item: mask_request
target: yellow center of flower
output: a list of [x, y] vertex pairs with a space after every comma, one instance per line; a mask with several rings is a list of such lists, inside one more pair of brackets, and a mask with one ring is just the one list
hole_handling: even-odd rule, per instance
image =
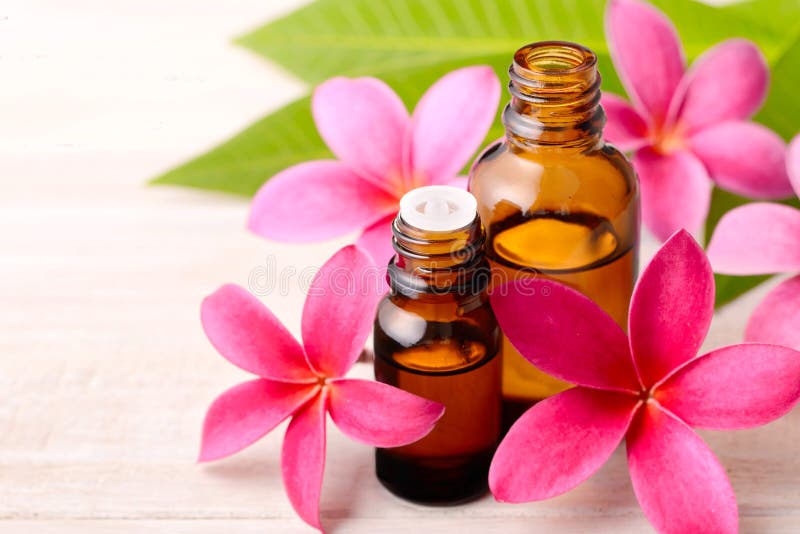
[[667, 127], [663, 127], [656, 130], [650, 136], [653, 148], [662, 155], [668, 155], [688, 148], [688, 143], [685, 128], [679, 123]]
[[419, 187], [430, 185], [429, 180], [424, 176], [419, 173], [415, 173], [409, 174], [401, 173], [394, 177], [393, 178], [392, 183], [396, 184], [395, 188], [398, 199], [408, 192]]

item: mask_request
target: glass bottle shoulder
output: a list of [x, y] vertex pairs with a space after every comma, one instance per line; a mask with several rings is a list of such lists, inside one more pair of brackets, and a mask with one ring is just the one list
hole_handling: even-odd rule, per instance
[[635, 173], [630, 163], [620, 151], [611, 145], [602, 144], [583, 150], [572, 148], [542, 148], [528, 149], [516, 146], [503, 139], [489, 146], [477, 159], [470, 172], [469, 189], [478, 200], [480, 216], [485, 220], [491, 211], [492, 219], [502, 218], [504, 210], [513, 211], [559, 210], [576, 211], [590, 211], [610, 218], [623, 211], [638, 198], [638, 184]]
[[389, 294], [378, 304], [374, 328], [375, 353], [377, 358], [391, 360], [404, 367], [432, 371], [450, 371], [474, 366], [495, 356], [499, 343], [500, 332], [488, 300], [485, 296], [477, 296], [467, 300], [430, 298], [416, 299], [397, 294]]
[[390, 293], [381, 300], [377, 308], [375, 325], [405, 346], [410, 346], [431, 337], [447, 337], [453, 333], [453, 324], [460, 324], [461, 329], [465, 328], [483, 331], [478, 335], [490, 335], [497, 326], [487, 295], [483, 294], [465, 298], [453, 298], [448, 295], [432, 295], [415, 298], [408, 297], [398, 293]]

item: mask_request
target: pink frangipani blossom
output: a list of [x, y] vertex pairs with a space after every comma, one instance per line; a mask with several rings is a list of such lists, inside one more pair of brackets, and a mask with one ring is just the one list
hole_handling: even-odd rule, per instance
[[676, 31], [667, 17], [655, 8], [637, 0], [610, 0], [606, 12], [606, 33], [613, 62], [632, 103], [610, 93], [603, 94], [602, 104], [607, 116], [606, 138], [623, 150], [633, 152], [633, 164], [639, 176], [641, 186], [643, 222], [662, 241], [682, 227], [698, 236], [708, 213], [712, 183], [737, 194], [760, 199], [784, 198], [792, 194], [784, 163], [785, 143], [775, 132], [748, 120], [761, 106], [767, 94], [769, 71], [762, 54], [752, 42], [742, 39], [727, 40], [708, 50], [687, 70], [685, 56]]
[[254, 232], [264, 237], [284, 242], [315, 242], [361, 229], [358, 245], [367, 250], [378, 264], [384, 265], [391, 258], [391, 223], [399, 208], [399, 199], [405, 192], [423, 185], [446, 184], [464, 187], [467, 179], [456, 176], [480, 146], [495, 117], [500, 95], [500, 83], [490, 67], [476, 66], [456, 70], [445, 75], [426, 91], [410, 117], [401, 99], [383, 82], [374, 78], [333, 78], [320, 85], [313, 94], [312, 109], [315, 123], [321, 136], [338, 160], [321, 160], [302, 163], [280, 172], [265, 183], [253, 200], [248, 226]]
[[[731, 210], [720, 219], [708, 247], [708, 255], [715, 272], [734, 275], [746, 275], [800, 272], [800, 210], [785, 205], [772, 203], [751, 203]], [[776, 286], [758, 306], [750, 318], [745, 334], [745, 340], [781, 344], [800, 350], [800, 273]], [[792, 142], [787, 153], [787, 169], [796, 192], [800, 198], [800, 134]]]
[[635, 289], [630, 307], [629, 336], [591, 300], [564, 285], [544, 280], [512, 282], [526, 286], [493, 293], [491, 302], [503, 331], [520, 353], [543, 371], [578, 386], [534, 405], [514, 424], [496, 452], [489, 474], [491, 491], [499, 501], [518, 502], [547, 499], [572, 489], [597, 471], [623, 439], [626, 443], [629, 469], [634, 491], [645, 514], [659, 532], [679, 534], [702, 532], [737, 533], [737, 502], [724, 469], [693, 427], [719, 430], [749, 428], [767, 423], [787, 413], [800, 398], [800, 352], [776, 345], [758, 344], [733, 345], [696, 356], [712, 319], [714, 304], [714, 278], [702, 249], [683, 229], [666, 241], [644, 272]]
[[214, 460], [233, 454], [255, 442], [288, 417], [292, 417], [285, 434], [281, 460], [284, 485], [293, 507], [305, 522], [321, 530], [319, 507], [326, 448], [326, 417], [328, 413], [342, 432], [356, 440], [377, 447], [393, 447], [413, 443], [429, 433], [444, 411], [442, 405], [375, 381], [343, 378], [360, 354], [371, 326], [378, 298], [377, 277], [366, 273], [373, 272], [371, 258], [352, 245], [339, 250], [321, 269], [313, 281], [303, 309], [302, 326], [302, 347], [288, 332], [275, 316], [252, 295], [239, 286], [225, 285], [205, 299], [201, 309], [202, 324], [211, 343], [230, 362], [259, 377], [226, 390], [210, 406], [204, 422], [200, 461]]

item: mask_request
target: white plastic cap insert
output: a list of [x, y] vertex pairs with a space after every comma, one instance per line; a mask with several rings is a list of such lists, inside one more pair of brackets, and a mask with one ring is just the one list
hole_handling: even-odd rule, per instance
[[477, 211], [477, 201], [470, 193], [465, 190], [450, 186], [435, 185], [422, 187], [409, 191], [400, 199], [400, 216], [408, 224], [421, 230], [430, 231], [453, 231], [469, 225], [475, 218]]

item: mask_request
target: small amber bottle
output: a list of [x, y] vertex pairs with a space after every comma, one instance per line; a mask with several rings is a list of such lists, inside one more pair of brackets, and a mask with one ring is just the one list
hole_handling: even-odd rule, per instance
[[[601, 132], [606, 120], [600, 104], [600, 77], [595, 54], [583, 46], [565, 42], [539, 42], [519, 49], [509, 70], [511, 100], [502, 114], [507, 136], [487, 148], [471, 169], [469, 189], [477, 198], [479, 214], [487, 230], [487, 255], [493, 268], [492, 286], [518, 277], [535, 276], [556, 280], [576, 289], [592, 299], [626, 329], [628, 305], [637, 273], [639, 237], [639, 194], [636, 176], [628, 160], [615, 148], [604, 143]], [[503, 388], [505, 425], [509, 424], [530, 405], [569, 386], [535, 369], [505, 339], [503, 343]]]
[[466, 191], [448, 186], [430, 186], [412, 190], [401, 199], [401, 210], [393, 224], [393, 243], [396, 253], [388, 268], [390, 292], [379, 305], [374, 327], [375, 379], [445, 405], [445, 413], [431, 433], [420, 441], [402, 447], [376, 450], [376, 473], [383, 485], [398, 496], [413, 501], [431, 504], [454, 504], [480, 496], [486, 491], [488, 468], [500, 434], [501, 418], [501, 368], [498, 354], [500, 332], [486, 294], [490, 273], [484, 254], [485, 235], [476, 211], [475, 199]]

